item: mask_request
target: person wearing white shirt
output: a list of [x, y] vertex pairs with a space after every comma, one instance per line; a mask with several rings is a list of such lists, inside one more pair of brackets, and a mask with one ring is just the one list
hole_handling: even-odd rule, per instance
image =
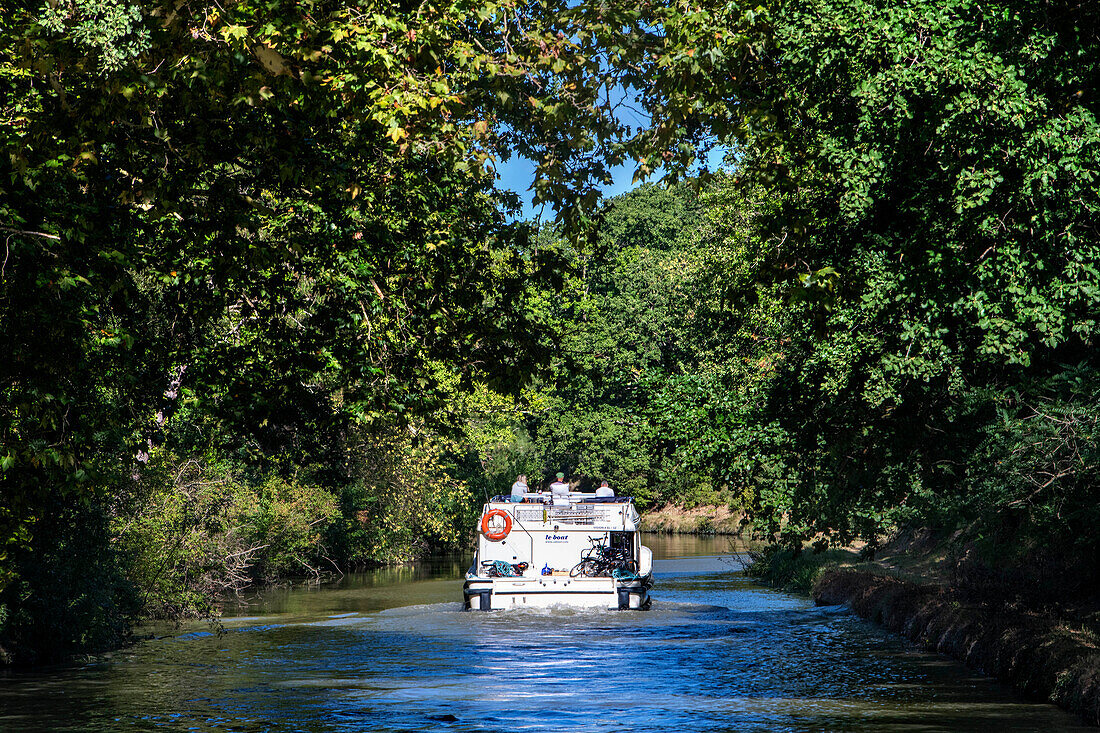
[[527, 479], [526, 475], [519, 475], [511, 488], [511, 501], [517, 503], [523, 501], [524, 495], [528, 490]]
[[550, 484], [550, 488], [552, 496], [568, 496], [569, 492], [569, 484], [564, 481], [565, 474], [559, 471], [556, 475], [556, 481]]

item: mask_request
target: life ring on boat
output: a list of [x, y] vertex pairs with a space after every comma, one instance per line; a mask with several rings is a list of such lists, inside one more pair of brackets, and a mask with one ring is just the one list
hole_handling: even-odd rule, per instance
[[[503, 540], [510, 533], [512, 526], [512, 519], [508, 512], [501, 509], [492, 509], [483, 516], [481, 523], [481, 530], [486, 539], [493, 541]], [[495, 517], [499, 517], [503, 518], [503, 526], [491, 527], [491, 520]]]

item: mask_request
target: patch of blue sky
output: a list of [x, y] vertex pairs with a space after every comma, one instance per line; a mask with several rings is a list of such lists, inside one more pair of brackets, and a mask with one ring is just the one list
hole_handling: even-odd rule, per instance
[[[499, 188], [515, 193], [521, 202], [521, 209], [517, 219], [528, 221], [548, 222], [554, 220], [553, 206], [546, 202], [535, 206], [533, 185], [535, 180], [536, 162], [514, 151], [508, 161], [498, 161], [495, 166]], [[640, 99], [640, 90], [632, 88], [627, 89], [617, 84], [610, 84], [605, 89], [604, 107], [625, 127], [628, 136], [649, 126], [650, 119]], [[610, 182], [596, 182], [596, 187], [605, 199], [621, 195], [648, 181], [656, 181], [661, 179], [663, 172], [660, 168], [643, 180], [635, 180], [636, 165], [634, 161], [628, 161], [609, 169]], [[705, 170], [715, 172], [723, 168], [725, 160], [730, 152], [730, 148], [716, 143], [699, 151], [700, 158], [689, 173], [693, 175]]]
[[[517, 194], [522, 202], [522, 208], [518, 218], [522, 220], [547, 222], [552, 221], [554, 214], [552, 206], [547, 203], [535, 205], [533, 187], [536, 165], [534, 161], [514, 155], [508, 161], [498, 162], [496, 168], [500, 187]], [[615, 167], [610, 170], [612, 182], [598, 186], [604, 198], [611, 198], [627, 192], [642, 184], [645, 181], [634, 181], [635, 166], [632, 161]], [[699, 161], [697, 169], [705, 168], [712, 172], [722, 169], [724, 159], [729, 150], [724, 147], [715, 147], [709, 151], [705, 159]], [[658, 170], [648, 180], [659, 180], [662, 173]]]

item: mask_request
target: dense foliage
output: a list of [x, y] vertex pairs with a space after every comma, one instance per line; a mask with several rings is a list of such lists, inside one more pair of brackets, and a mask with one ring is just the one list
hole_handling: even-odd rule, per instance
[[[537, 327], [526, 320], [527, 282], [559, 282], [556, 248], [532, 244], [529, 226], [507, 222], [511, 201], [493, 188], [492, 163], [515, 149], [538, 161], [535, 187], [576, 241], [611, 164], [633, 156], [688, 165], [695, 153], [662, 118], [680, 115], [679, 104], [653, 116], [658, 136], [628, 129], [617, 117], [616, 77], [636, 86], [676, 86], [684, 57], [654, 75], [667, 9], [624, 6], [605, 10], [523, 2], [392, 5], [365, 0], [300, 2], [17, 0], [0, 12], [0, 148], [0, 230], [5, 246], [0, 272], [1, 389], [0, 648], [32, 649], [34, 617], [18, 613], [40, 589], [29, 580], [59, 540], [49, 516], [66, 506], [99, 526], [83, 549], [117, 565], [145, 595], [147, 610], [199, 607], [188, 593], [234, 583], [241, 557], [254, 558], [254, 572], [316, 566], [332, 545], [347, 563], [404, 558], [433, 539], [452, 538], [472, 494], [510, 461], [480, 455], [477, 447], [514, 420], [515, 408], [500, 405], [521, 390], [539, 356]], [[304, 501], [322, 521], [333, 504], [318, 492], [336, 497], [339, 530], [278, 532], [283, 544], [267, 543], [266, 526]], [[105, 587], [90, 576], [57, 586], [58, 608], [74, 608]], [[496, 417], [461, 419], [451, 407], [465, 400], [494, 406]], [[50, 648], [95, 647], [115, 638], [67, 634]], [[125, 628], [126, 606], [99, 603], [110, 628]], [[420, 499], [428, 501], [427, 529], [405, 522]], [[402, 537], [378, 536], [378, 523], [399, 527]], [[152, 559], [160, 546], [183, 548]], [[299, 557], [303, 536], [313, 556]], [[713, 42], [736, 50], [736, 39]]]
[[[148, 594], [209, 571], [207, 565], [254, 545], [264, 545], [254, 570], [271, 573], [316, 566], [319, 545], [268, 536], [301, 503], [293, 477], [303, 469], [332, 497], [310, 497], [311, 512], [325, 518], [335, 503], [357, 517], [390, 488], [429, 480], [399, 460], [393, 476], [365, 477], [350, 461], [362, 449], [381, 453], [413, 421], [434, 421], [437, 431], [455, 429], [442, 407], [458, 391], [486, 382], [511, 390], [533, 362], [522, 313], [523, 279], [554, 266], [553, 252], [529, 253], [525, 226], [506, 224], [503, 205], [484, 170], [487, 109], [480, 99], [526, 83], [519, 66], [536, 73], [540, 60], [514, 60], [485, 86], [481, 67], [505, 55], [501, 42], [466, 25], [474, 9], [448, 8], [426, 14], [373, 15], [357, 5], [153, 3], [129, 5], [78, 0], [48, 6], [19, 2], [0, 17], [0, 77], [5, 98], [0, 211], [4, 248], [0, 310], [5, 357], [0, 365], [3, 495], [0, 499], [0, 592], [55, 543], [44, 520], [54, 505], [101, 507], [96, 522], [118, 517], [134, 580]], [[345, 558], [388, 559], [390, 550], [365, 537]], [[185, 555], [145, 560], [147, 548], [180, 546]], [[4, 623], [16, 647], [21, 633], [15, 614]], [[22, 591], [12, 586], [0, 601], [23, 606]], [[188, 548], [194, 525], [208, 548]], [[151, 606], [194, 607], [171, 598]], [[78, 580], [67, 591], [80, 598], [86, 591]], [[434, 521], [451, 516], [443, 499]], [[199, 460], [193, 482], [183, 467]]]
[[771, 392], [795, 477], [770, 510], [787, 517], [789, 534], [805, 537], [827, 528], [872, 537], [898, 519], [914, 518], [950, 528], [977, 520], [982, 535], [1004, 530], [1012, 543], [1029, 536], [1043, 548], [1095, 553], [1088, 527], [1095, 523], [1095, 427], [1082, 419], [1100, 390], [1096, 353], [1100, 252], [1093, 225], [1099, 204], [1094, 181], [1100, 126], [1096, 117], [1097, 9], [1075, 3], [904, 3], [811, 2], [785, 8], [777, 34], [784, 104], [766, 168], [786, 182], [781, 234], [771, 266], [802, 269], [807, 280], [837, 272], [822, 328], [779, 351], [785, 356]]
[[[750, 510], [759, 528], [778, 533], [789, 543], [876, 540], [901, 521], [932, 525], [996, 547], [1003, 556], [1046, 554], [1075, 562], [1098, 556], [1091, 527], [1096, 522], [1097, 434], [1093, 413], [1100, 387], [1096, 350], [1100, 287], [1095, 159], [1100, 136], [1095, 97], [1096, 9], [1076, 3], [866, 2], [834, 1], [781, 3], [768, 14], [770, 33], [760, 64], [774, 71], [740, 89], [737, 106], [767, 110], [738, 154], [737, 177], [718, 181], [697, 204], [701, 214], [681, 216], [676, 254], [660, 256], [639, 267], [654, 284], [635, 288], [622, 268], [610, 278], [595, 268], [575, 282], [585, 306], [563, 331], [562, 366], [551, 391], [564, 399], [542, 429], [555, 461], [613, 476], [648, 499], [675, 500], [669, 476], [688, 480], [678, 497], [689, 504], [710, 489]], [[636, 372], [633, 392], [592, 392], [620, 363], [634, 368], [648, 354], [652, 380]], [[638, 200], [625, 200], [612, 209], [645, 220], [647, 258], [661, 249], [661, 218], [641, 213]], [[626, 342], [600, 367], [577, 360], [608, 329]], [[695, 86], [699, 106], [714, 111], [722, 92]], [[633, 426], [588, 455], [581, 449], [627, 423]], [[627, 245], [602, 264], [621, 268], [635, 256]], [[674, 293], [675, 325], [662, 322], [667, 292]], [[610, 302], [598, 293], [607, 281], [617, 284]], [[631, 306], [640, 291], [646, 304], [641, 315]], [[676, 212], [675, 196], [657, 208]], [[622, 311], [599, 315], [608, 301]], [[587, 431], [569, 446], [574, 429]]]

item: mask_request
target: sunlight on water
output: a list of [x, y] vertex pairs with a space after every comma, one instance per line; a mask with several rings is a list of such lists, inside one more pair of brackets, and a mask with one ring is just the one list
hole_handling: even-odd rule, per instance
[[479, 613], [461, 611], [461, 562], [347, 577], [331, 586], [269, 590], [237, 609], [220, 634], [201, 624], [175, 630], [86, 666], [0, 677], [0, 731], [126, 731], [151, 730], [240, 731], [805, 731], [1065, 731], [1086, 729], [1051, 706], [1025, 703], [997, 685], [941, 657], [923, 654], [840, 608], [815, 608], [810, 602], [749, 583], [735, 557], [715, 554], [720, 539], [679, 538], [655, 545], [657, 583], [651, 612], [627, 612], [560, 608]]

